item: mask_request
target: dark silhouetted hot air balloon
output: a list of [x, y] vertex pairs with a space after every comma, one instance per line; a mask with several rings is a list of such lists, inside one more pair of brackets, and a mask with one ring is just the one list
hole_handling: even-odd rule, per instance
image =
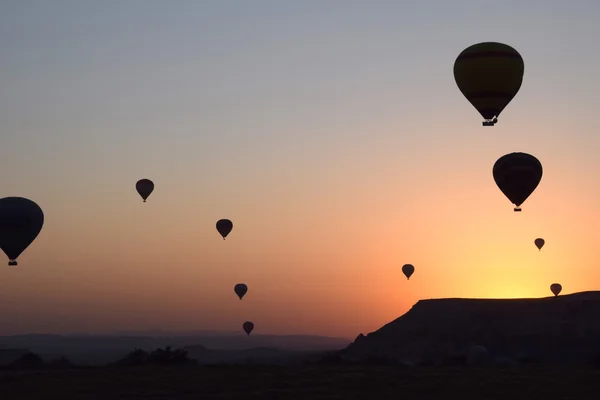
[[520, 205], [530, 196], [540, 183], [542, 177], [543, 171], [542, 165], [536, 157], [526, 153], [514, 152], [500, 157], [493, 166], [493, 176], [496, 183], [499, 188], [504, 194], [515, 206], [514, 211], [521, 211]]
[[524, 72], [524, 62], [520, 54], [513, 48], [505, 44], [494, 42], [486, 42], [473, 45], [462, 51], [458, 56], [454, 64], [454, 77], [457, 85], [462, 93], [484, 118], [483, 126], [493, 126], [497, 121], [498, 116], [516, 95], [522, 84]]
[[406, 264], [402, 266], [402, 271], [407, 278], [408, 279], [410, 279], [411, 275], [414, 273], [415, 269], [415, 267], [411, 264]]
[[232, 231], [233, 227], [233, 222], [228, 219], [220, 219], [216, 224], [216, 228], [223, 238], [225, 240], [228, 234]]
[[144, 203], [146, 200], [153, 191], [154, 189], [154, 184], [151, 180], [147, 179], [140, 179], [136, 184], [136, 189], [137, 191], [143, 199]]
[[485, 363], [489, 360], [489, 355], [488, 351], [484, 346], [480, 345], [473, 345], [469, 350], [467, 357], [467, 362], [472, 365], [480, 365]]
[[553, 283], [550, 287], [550, 289], [555, 296], [558, 296], [561, 291], [562, 291], [562, 287], [561, 284], [555, 283]]
[[247, 285], [246, 285], [242, 283], [238, 283], [240, 284], [236, 284], [234, 288], [235, 293], [237, 294], [240, 300], [243, 298], [246, 293], [247, 293], [248, 289]]
[[534, 242], [536, 246], [540, 251], [543, 246], [544, 246], [545, 242], [546, 241], [542, 238], [536, 238]]
[[243, 323], [243, 328], [244, 330], [247, 334], [249, 336], [251, 332], [252, 332], [254, 328], [254, 324], [252, 322], [248, 321], [247, 321]]
[[36, 238], [42, 229], [44, 221], [44, 215], [42, 209], [34, 202], [28, 199], [20, 197], [8, 197], [0, 199], [0, 247], [9, 258], [8, 266], [16, 266], [18, 257]]

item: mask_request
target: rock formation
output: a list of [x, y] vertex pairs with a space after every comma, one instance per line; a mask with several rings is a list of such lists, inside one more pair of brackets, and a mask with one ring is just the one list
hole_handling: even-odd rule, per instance
[[355, 360], [376, 357], [383, 357], [405, 362], [435, 364], [452, 357], [466, 357], [473, 346], [484, 346], [492, 360], [512, 360], [585, 364], [600, 355], [600, 290], [553, 297], [524, 299], [432, 299], [419, 301], [404, 315], [366, 336], [361, 335], [340, 354], [346, 359]]

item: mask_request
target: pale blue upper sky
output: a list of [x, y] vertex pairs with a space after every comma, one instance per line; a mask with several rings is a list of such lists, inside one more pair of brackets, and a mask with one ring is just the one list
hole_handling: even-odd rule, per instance
[[[282, 163], [309, 163], [302, 168], [320, 168], [324, 157], [340, 146], [376, 146], [379, 151], [392, 151], [413, 161], [406, 147], [422, 144], [432, 148], [440, 135], [467, 138], [458, 132], [447, 134], [455, 119], [479, 117], [457, 91], [452, 75], [452, 63], [461, 49], [480, 41], [501, 41], [512, 45], [525, 56], [526, 74], [523, 90], [506, 111], [506, 125], [525, 112], [533, 127], [565, 109], [588, 128], [597, 103], [597, 82], [600, 3], [593, 1], [516, 0], [512, 1], [351, 1], [313, 0], [263, 1], [53, 0], [0, 1], [0, 104], [2, 171], [24, 156], [20, 149], [28, 145], [29, 168], [26, 176], [2, 176], [1, 187], [27, 178], [36, 181], [39, 174], [96, 175], [101, 168], [108, 180], [121, 173], [129, 179], [140, 175], [166, 176], [193, 168], [198, 180], [241, 179], [246, 174], [259, 175]], [[392, 137], [360, 135], [358, 126], [377, 120], [398, 126]], [[548, 138], [544, 132], [527, 132], [522, 143]], [[427, 134], [412, 134], [417, 129]]]
[[[295, 221], [308, 239], [313, 231], [323, 235], [371, 229], [375, 240], [378, 227], [365, 225], [371, 214], [395, 206], [400, 222], [411, 218], [411, 208], [400, 201], [419, 204], [452, 192], [466, 186], [490, 188], [490, 198], [452, 198], [466, 206], [446, 211], [468, 213], [469, 202], [512, 209], [490, 178], [494, 160], [511, 151], [531, 152], [541, 160], [546, 171], [539, 194], [567, 192], [589, 205], [600, 201], [596, 184], [600, 170], [597, 114], [600, 64], [600, 2], [596, 0], [470, 0], [337, 0], [187, 0], [0, 0], [0, 196], [24, 196], [36, 200], [46, 212], [46, 227], [32, 248], [22, 256], [54, 251], [52, 257], [74, 250], [82, 260], [89, 252], [94, 268], [122, 269], [116, 261], [130, 251], [126, 241], [106, 234], [104, 245], [79, 243], [79, 250], [69, 249], [70, 239], [83, 238], [118, 221], [131, 221], [114, 231], [134, 229], [132, 210], [139, 210], [139, 199], [132, 189], [137, 179], [153, 178], [157, 188], [147, 205], [163, 211], [159, 225], [169, 237], [168, 222], [192, 225], [190, 218], [199, 218], [214, 237], [214, 221], [227, 216], [256, 236], [263, 234], [259, 221]], [[519, 50], [525, 61], [524, 85], [493, 128], [482, 128], [480, 116], [457, 89], [452, 72], [455, 57], [465, 48], [481, 41], [500, 41]], [[28, 292], [34, 274], [13, 282], [0, 275], [0, 300]], [[15, 314], [9, 329], [40, 329], [33, 319], [26, 324]], [[79, 265], [61, 267], [71, 275], [86, 279]], [[316, 225], [333, 212], [337, 227]], [[253, 243], [253, 250], [270, 258], [266, 241], [263, 248]], [[30, 267], [39, 273], [60, 267], [50, 265]], [[167, 246], [174, 253], [179, 251], [174, 238]], [[353, 246], [335, 243], [339, 251]], [[297, 272], [308, 268], [298, 260]], [[149, 221], [139, 232], [152, 229]]]

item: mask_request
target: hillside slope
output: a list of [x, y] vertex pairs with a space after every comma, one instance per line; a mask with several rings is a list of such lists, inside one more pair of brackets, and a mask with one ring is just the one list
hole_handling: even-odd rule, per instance
[[588, 361], [591, 356], [600, 352], [600, 290], [546, 298], [516, 299], [435, 299], [419, 301], [404, 315], [366, 336], [361, 335], [342, 352], [345, 358], [358, 359], [376, 356], [409, 361], [414, 363], [435, 362], [445, 358], [464, 354], [474, 344], [486, 346], [492, 358], [509, 358], [516, 359], [526, 357], [548, 362], [570, 362], [579, 363]]

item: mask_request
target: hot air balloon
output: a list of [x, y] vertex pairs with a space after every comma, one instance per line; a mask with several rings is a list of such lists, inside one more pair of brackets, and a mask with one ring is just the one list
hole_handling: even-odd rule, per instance
[[480, 345], [473, 345], [469, 350], [467, 357], [467, 363], [474, 365], [480, 365], [485, 363], [489, 360], [489, 355], [488, 351], [484, 346]]
[[411, 275], [414, 273], [415, 269], [415, 267], [411, 264], [406, 264], [402, 266], [402, 271], [407, 278], [407, 280], [410, 279]]
[[0, 199], [0, 247], [9, 258], [8, 266], [15, 266], [18, 264], [16, 260], [23, 251], [36, 239], [42, 228], [44, 221], [44, 215], [42, 209], [34, 202], [28, 199], [20, 197], [8, 197]]
[[238, 283], [240, 284], [236, 284], [234, 288], [234, 292], [237, 294], [240, 300], [243, 298], [246, 293], [247, 293], [248, 289], [247, 285], [246, 285], [242, 283]]
[[224, 240], [227, 236], [232, 230], [233, 228], [233, 224], [230, 220], [226, 219], [221, 219], [216, 223], [216, 227], [219, 233], [220, 233]]
[[504, 194], [515, 206], [514, 211], [521, 211], [520, 205], [530, 196], [540, 183], [542, 177], [543, 171], [542, 165], [537, 158], [527, 153], [514, 152], [500, 157], [493, 166], [493, 177], [498, 187]]
[[545, 242], [546, 241], [542, 238], [536, 238], [534, 242], [536, 247], [540, 250], [544, 246]]
[[144, 203], [146, 200], [153, 191], [154, 189], [154, 184], [151, 180], [147, 179], [140, 179], [136, 184], [136, 189], [139, 194], [143, 199]]
[[550, 289], [555, 296], [558, 296], [561, 291], [562, 291], [562, 287], [561, 285], [557, 283], [553, 283], [550, 287]]
[[247, 321], [243, 323], [243, 328], [244, 330], [247, 334], [249, 336], [251, 332], [252, 332], [254, 328], [254, 324], [252, 322], [248, 321]]
[[494, 42], [485, 42], [473, 45], [467, 48], [460, 53], [454, 63], [454, 78], [459, 89], [462, 93], [481, 115], [484, 119], [483, 126], [493, 126], [497, 121], [498, 116], [516, 95], [522, 84], [524, 72], [524, 63], [520, 54], [513, 48], [505, 44]]

